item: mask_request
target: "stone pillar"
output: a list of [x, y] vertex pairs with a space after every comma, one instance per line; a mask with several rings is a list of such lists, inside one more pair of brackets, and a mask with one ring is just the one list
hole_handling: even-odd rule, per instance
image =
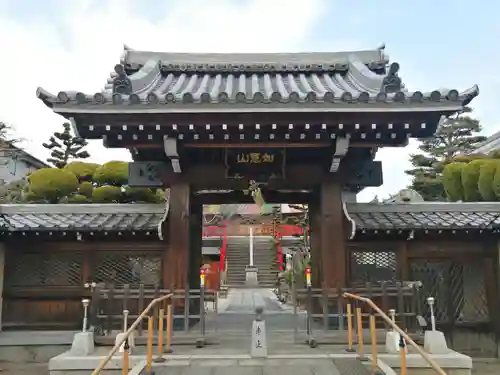
[[188, 264], [190, 244], [190, 186], [186, 184], [174, 184], [170, 186], [170, 209], [168, 222], [169, 232], [169, 241], [170, 241], [168, 261], [167, 265], [168, 269], [169, 287], [173, 289], [184, 289], [188, 284], [188, 274], [189, 264]]
[[347, 275], [346, 268], [348, 265], [346, 244], [344, 232], [344, 215], [342, 205], [342, 189], [340, 184], [327, 182], [322, 184], [320, 188], [321, 236], [321, 257], [323, 284], [328, 288], [333, 288], [337, 286], [345, 286], [347, 283]]
[[2, 331], [3, 315], [2, 316], [3, 308], [3, 297], [4, 283], [5, 259], [7, 247], [5, 243], [0, 243], [0, 331]]

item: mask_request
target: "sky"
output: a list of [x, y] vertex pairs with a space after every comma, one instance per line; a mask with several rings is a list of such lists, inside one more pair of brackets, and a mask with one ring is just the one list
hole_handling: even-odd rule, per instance
[[[102, 89], [114, 66], [119, 60], [124, 44], [138, 50], [185, 52], [325, 52], [375, 48], [385, 43], [390, 59], [401, 64], [400, 74], [408, 90], [429, 91], [440, 88], [455, 88], [461, 91], [478, 83], [481, 92], [471, 105], [484, 128], [484, 134], [489, 135], [500, 130], [500, 115], [497, 111], [500, 87], [500, 49], [494, 46], [500, 38], [500, 3], [489, 0], [433, 0], [407, 1], [387, 0], [365, 1], [329, 0], [135, 0], [0, 0], [0, 120], [13, 125], [16, 135], [23, 140], [21, 146], [42, 160], [49, 155], [42, 145], [53, 132], [60, 129], [64, 119], [54, 114], [35, 97], [36, 88], [40, 86], [53, 93], [65, 90], [75, 90], [92, 93]], [[376, 194], [380, 199], [407, 186], [410, 180], [403, 171], [409, 168], [408, 155], [416, 150], [417, 141], [404, 148], [381, 149], [376, 157], [383, 162], [384, 182], [383, 187], [366, 189], [357, 197], [361, 201], [371, 200]], [[89, 148], [93, 161], [130, 160], [128, 151], [105, 149], [100, 141], [93, 141]]]

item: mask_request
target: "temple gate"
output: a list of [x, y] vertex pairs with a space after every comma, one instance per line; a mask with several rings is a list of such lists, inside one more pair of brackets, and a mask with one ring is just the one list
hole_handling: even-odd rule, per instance
[[406, 90], [398, 74], [399, 64], [391, 63], [383, 47], [372, 50], [328, 53], [267, 54], [184, 54], [138, 51], [126, 48], [120, 62], [115, 67], [103, 91], [91, 94], [74, 91], [62, 91], [55, 95], [39, 88], [37, 95], [48, 106], [71, 121], [75, 134], [87, 139], [102, 139], [105, 147], [129, 149], [134, 160], [129, 169], [129, 186], [167, 189], [166, 213], [160, 236], [165, 239], [164, 260], [169, 266], [163, 276], [164, 288], [190, 288], [198, 285], [198, 270], [201, 264], [202, 205], [253, 202], [259, 199], [274, 203], [304, 203], [309, 205], [314, 284], [328, 288], [347, 285], [348, 257], [347, 240], [354, 235], [355, 227], [345, 208], [346, 196], [369, 186], [380, 186], [382, 182], [382, 165], [373, 159], [379, 147], [404, 147], [410, 138], [432, 137], [442, 119], [460, 110], [478, 94], [477, 87], [461, 93], [455, 89], [424, 92]]

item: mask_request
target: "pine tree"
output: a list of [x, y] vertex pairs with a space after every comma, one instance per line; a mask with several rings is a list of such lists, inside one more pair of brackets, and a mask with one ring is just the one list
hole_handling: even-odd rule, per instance
[[54, 132], [52, 136], [49, 139], [49, 143], [43, 143], [43, 147], [51, 150], [51, 157], [47, 159], [47, 162], [58, 168], [64, 168], [68, 163], [70, 161], [74, 159], [85, 159], [90, 157], [90, 155], [87, 151], [83, 150], [88, 144], [88, 142], [82, 138], [76, 137], [71, 134], [71, 128], [69, 123], [63, 123], [63, 132]]
[[433, 137], [422, 141], [418, 148], [420, 152], [410, 155], [410, 160], [414, 168], [404, 172], [414, 178], [409, 188], [414, 190], [421, 194], [425, 201], [437, 201], [446, 200], [446, 196], [444, 190], [442, 182], [443, 169], [446, 164], [459, 154], [465, 154], [474, 151], [478, 144], [487, 138], [477, 134], [482, 130], [479, 121], [467, 115], [472, 112], [472, 108], [466, 107], [462, 111], [444, 121]]

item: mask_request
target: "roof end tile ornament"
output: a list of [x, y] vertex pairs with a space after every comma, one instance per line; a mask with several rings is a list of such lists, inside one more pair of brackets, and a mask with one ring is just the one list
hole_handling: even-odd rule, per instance
[[381, 91], [387, 93], [395, 93], [400, 92], [403, 88], [402, 81], [398, 74], [400, 67], [398, 63], [394, 62], [390, 66], [388, 71], [386, 75], [383, 79], [382, 84]]
[[40, 87], [38, 87], [36, 91], [36, 97], [44, 102], [47, 106], [52, 107], [53, 103], [59, 100], [57, 96], [44, 89]]
[[129, 51], [133, 51], [134, 50], [127, 45], [128, 44], [123, 44], [123, 51], [120, 57], [120, 64], [125, 65], [126, 65], [127, 56]]
[[132, 93], [132, 83], [130, 79], [126, 74], [124, 66], [120, 64], [117, 64], [114, 69], [117, 74], [113, 81], [113, 93], [129, 95]]

